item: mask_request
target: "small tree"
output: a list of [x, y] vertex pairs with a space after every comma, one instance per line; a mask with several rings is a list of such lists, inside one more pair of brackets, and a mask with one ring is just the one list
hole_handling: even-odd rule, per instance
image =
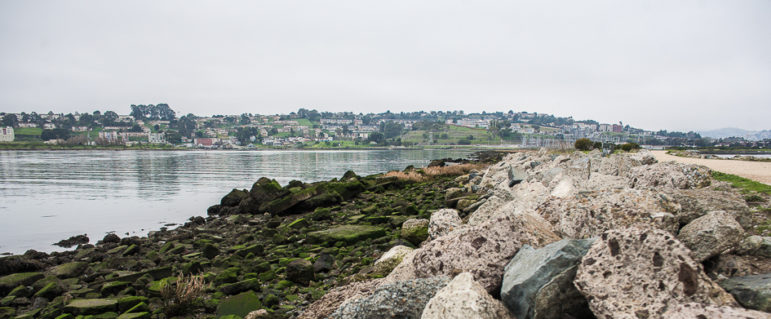
[[592, 150], [593, 144], [593, 143], [590, 139], [586, 138], [583, 138], [576, 140], [575, 145], [574, 145], [576, 149], [583, 151], [587, 151]]

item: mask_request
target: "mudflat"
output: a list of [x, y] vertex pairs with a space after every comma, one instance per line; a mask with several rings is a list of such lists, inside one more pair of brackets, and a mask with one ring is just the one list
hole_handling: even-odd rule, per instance
[[713, 170], [736, 175], [766, 184], [771, 186], [771, 162], [759, 162], [736, 160], [712, 159], [704, 159], [680, 157], [666, 154], [666, 151], [652, 151], [657, 160], [662, 161], [673, 161], [681, 163], [703, 165]]

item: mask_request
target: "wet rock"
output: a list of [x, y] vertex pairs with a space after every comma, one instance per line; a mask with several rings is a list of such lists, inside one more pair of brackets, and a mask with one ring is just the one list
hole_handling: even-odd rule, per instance
[[572, 240], [564, 239], [535, 250], [527, 245], [523, 246], [516, 255], [506, 266], [501, 291], [501, 300], [516, 318], [522, 319], [533, 318], [562, 318], [566, 314], [576, 318], [587, 318], [592, 316], [586, 300], [575, 287], [573, 283], [577, 269], [582, 257], [586, 254], [594, 239]]
[[741, 226], [731, 215], [724, 211], [714, 211], [692, 221], [681, 229], [677, 237], [681, 242], [691, 249], [693, 258], [697, 261], [700, 262], [724, 252], [737, 247], [744, 237], [744, 232]]
[[343, 303], [329, 318], [338, 319], [348, 319], [359, 318], [363, 319], [394, 318], [420, 318], [426, 304], [436, 293], [440, 289], [447, 285], [450, 280], [446, 277], [416, 279], [383, 285], [377, 288], [370, 296]]
[[9, 256], [0, 258], [0, 276], [21, 272], [32, 272], [40, 270], [46, 267], [44, 264], [36, 260], [29, 258], [25, 256]]
[[203, 256], [208, 259], [212, 259], [216, 257], [216, 256], [220, 254], [220, 250], [215, 246], [211, 244], [207, 244], [203, 246], [202, 252]]
[[353, 301], [371, 294], [375, 289], [384, 279], [375, 279], [370, 281], [354, 282], [344, 286], [335, 288], [307, 307], [303, 313], [297, 319], [307, 319], [326, 318], [330, 315], [346, 300]]
[[661, 318], [672, 319], [734, 319], [738, 318], [767, 319], [771, 319], [771, 314], [762, 312], [733, 307], [707, 305], [696, 303], [684, 303], [671, 308], [661, 316]]
[[54, 245], [66, 248], [70, 248], [70, 247], [82, 244], [87, 244], [90, 240], [85, 233], [82, 235], [76, 235], [64, 240], [62, 240], [54, 244]]
[[771, 274], [761, 274], [742, 277], [733, 277], [719, 282], [720, 286], [728, 292], [743, 306], [749, 309], [771, 312]]
[[464, 272], [455, 277], [448, 285], [438, 291], [429, 301], [426, 305], [420, 318], [423, 319], [467, 319], [471, 318], [488, 319], [514, 319], [515, 317], [510, 314], [506, 308], [500, 301], [493, 298], [483, 287], [473, 280], [473, 275], [467, 272]]
[[334, 269], [334, 265], [335, 259], [329, 254], [325, 253], [321, 253], [313, 264], [313, 271], [316, 273], [325, 272]]
[[43, 278], [45, 276], [41, 273], [37, 272], [28, 272], [26, 273], [16, 273], [0, 277], [0, 295], [5, 295], [13, 289], [20, 285], [30, 285], [35, 282]]
[[425, 219], [409, 219], [403, 223], [401, 227], [400, 237], [416, 245], [418, 245], [422, 242], [427, 239], [428, 235], [428, 230], [429, 220]]
[[314, 279], [314, 271], [313, 266], [309, 260], [303, 259], [297, 259], [290, 262], [286, 267], [286, 275], [288, 280], [305, 285], [308, 285], [310, 281]]
[[113, 299], [74, 299], [64, 307], [64, 312], [71, 313], [77, 315], [94, 315], [117, 310], [117, 300]]
[[55, 276], [61, 278], [69, 278], [76, 277], [83, 273], [88, 266], [88, 263], [84, 262], [70, 262], [68, 263], [62, 264], [54, 267], [49, 270], [50, 273]]
[[253, 291], [248, 291], [243, 293], [223, 299], [219, 304], [216, 311], [217, 317], [232, 315], [243, 317], [247, 315], [251, 312], [262, 308], [262, 304], [259, 297]]
[[633, 318], [637, 316], [660, 319], [665, 311], [681, 303], [696, 302], [721, 306], [736, 304], [733, 298], [703, 273], [702, 266], [690, 257], [690, 251], [671, 234], [661, 230], [635, 227], [607, 231], [593, 244], [580, 265], [574, 282], [579, 291], [588, 299], [591, 311], [599, 318]]
[[522, 214], [503, 215], [478, 226], [463, 229], [438, 238], [429, 242], [421, 248], [417, 250], [411, 265], [415, 275], [424, 278], [463, 272], [471, 272], [476, 280], [490, 293], [497, 293], [500, 288], [504, 267], [519, 249], [526, 244], [539, 247], [561, 239], [552, 232], [549, 224], [538, 216], [531, 214]]
[[120, 238], [119, 236], [113, 233], [108, 233], [110, 234], [105, 235], [101, 242], [102, 244], [113, 243], [119, 243], [121, 239]]
[[705, 187], [711, 185], [711, 174], [709, 169], [703, 166], [684, 164], [672, 162], [663, 162], [654, 164], [635, 167], [631, 169], [627, 176], [629, 180], [629, 186], [633, 188], [648, 187], [654, 188], [659, 187], [667, 187], [684, 189]]
[[231, 207], [236, 206], [244, 199], [249, 195], [246, 190], [233, 189], [233, 190], [221, 199], [220, 205], [222, 206]]
[[365, 225], [344, 225], [324, 230], [307, 233], [307, 240], [312, 243], [321, 243], [326, 242], [333, 243], [338, 242], [353, 243], [372, 238], [377, 238], [385, 235], [385, 229], [381, 227]]

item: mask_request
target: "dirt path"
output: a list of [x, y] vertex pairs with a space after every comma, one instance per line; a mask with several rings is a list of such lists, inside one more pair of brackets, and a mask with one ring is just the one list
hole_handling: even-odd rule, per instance
[[729, 160], [707, 159], [692, 158], [680, 157], [666, 154], [666, 151], [652, 151], [657, 160], [662, 161], [674, 161], [682, 163], [691, 164], [703, 165], [711, 169], [725, 173], [732, 174], [757, 181], [771, 186], [771, 162], [757, 162], [737, 160]]

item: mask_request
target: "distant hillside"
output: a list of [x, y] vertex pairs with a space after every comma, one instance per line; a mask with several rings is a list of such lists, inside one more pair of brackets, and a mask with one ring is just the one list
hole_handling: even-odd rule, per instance
[[771, 138], [771, 130], [753, 131], [746, 130], [737, 128], [723, 128], [719, 129], [706, 131], [698, 131], [704, 137], [718, 138], [737, 137], [743, 137], [749, 140], [760, 140], [768, 138]]

